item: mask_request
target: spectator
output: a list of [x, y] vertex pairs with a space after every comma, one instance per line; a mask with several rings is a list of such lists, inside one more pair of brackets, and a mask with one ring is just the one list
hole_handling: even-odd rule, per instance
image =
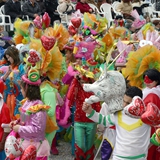
[[118, 5], [116, 10], [118, 11], [116, 12], [121, 12], [122, 13], [124, 18], [126, 19], [130, 19], [134, 20], [132, 16], [130, 14], [132, 10], [132, 4], [130, 0], [122, 0], [120, 4]]
[[[69, 22], [71, 18], [71, 14], [74, 12], [74, 8], [70, 0], [64, 0], [63, 2], [59, 4], [60, 8], [59, 6], [59, 11], [62, 13], [66, 13], [68, 18], [68, 20]], [[62, 18], [61, 16], [61, 20], [65, 19], [64, 15]]]
[[5, 14], [10, 16], [11, 18], [11, 22], [13, 23], [14, 22], [16, 18], [22, 18], [21, 3], [17, 0], [9, 0], [4, 4], [5, 10]]
[[28, 15], [29, 17], [29, 19], [34, 20], [32, 19], [36, 18], [36, 16], [40, 16], [42, 14], [42, 10], [41, 12], [40, 7], [38, 3], [34, 0], [28, 0], [28, 1], [24, 3], [23, 7], [22, 7], [24, 15]]
[[93, 11], [93, 10], [88, 4], [86, 1], [87, 0], [79, 0], [76, 6], [76, 10], [78, 10], [78, 8], [83, 15], [86, 11], [87, 12], [92, 13]]
[[58, 4], [56, 0], [45, 0], [44, 4], [45, 2], [46, 11], [49, 15], [51, 19], [51, 23], [52, 25], [54, 21], [59, 20], [60, 22], [60, 18], [59, 15], [57, 11], [57, 8]]
[[41, 12], [42, 12], [42, 15], [45, 13], [46, 9], [45, 5], [43, 0], [37, 0], [35, 1], [39, 4]]

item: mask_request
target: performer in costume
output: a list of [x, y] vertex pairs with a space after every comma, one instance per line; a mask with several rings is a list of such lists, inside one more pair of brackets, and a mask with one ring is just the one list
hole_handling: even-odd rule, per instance
[[[160, 99], [160, 74], [158, 70], [154, 69], [149, 69], [145, 71], [143, 77], [145, 86], [146, 86], [143, 90], [143, 97], [145, 105], [147, 106], [147, 104], [151, 102], [154, 103], [160, 110], [160, 103], [159, 105]], [[153, 145], [149, 148], [147, 160], [153, 160], [151, 159], [158, 160], [159, 160], [160, 155], [160, 151], [159, 151], [157, 146]], [[158, 127], [159, 126], [155, 127], [157, 126], [153, 127], [152, 126], [151, 135], [154, 134], [154, 133]]]
[[[74, 78], [71, 85], [70, 89], [67, 96], [70, 101], [69, 106], [71, 106], [75, 104], [76, 108], [75, 112], [74, 125], [75, 146], [75, 160], [78, 160], [82, 158], [90, 160], [93, 160], [94, 156], [94, 142], [96, 131], [96, 123], [95, 123], [87, 118], [86, 119], [85, 114], [82, 110], [82, 105], [85, 99], [86, 98], [90, 97], [92, 94], [93, 93], [88, 93], [83, 90], [81, 82], [76, 78]], [[98, 111], [100, 110], [100, 105], [99, 103], [95, 103], [92, 107]]]
[[[92, 95], [91, 91], [90, 93], [85, 92], [83, 89], [82, 85], [84, 82], [88, 83], [92, 83], [93, 81], [93, 79], [91, 78], [87, 78], [86, 75], [83, 74], [78, 71], [80, 70], [75, 70], [77, 73], [77, 75], [75, 75], [68, 92], [67, 97], [69, 101], [69, 106], [71, 107], [75, 105], [74, 125], [75, 146], [75, 160], [84, 159], [92, 160], [94, 157], [94, 142], [96, 131], [96, 124], [87, 118], [86, 119], [85, 114], [82, 110], [82, 105], [85, 99], [91, 96]], [[76, 64], [82, 66], [82, 60], [82, 56], [86, 56], [84, 58], [88, 59], [90, 56], [92, 52], [90, 54], [87, 50], [86, 52], [88, 53], [83, 54], [79, 52], [75, 55], [76, 59]], [[93, 106], [99, 113], [100, 110], [100, 104], [98, 103], [94, 103]], [[86, 47], [85, 45], [84, 49]]]
[[[145, 124], [139, 119], [132, 118], [126, 115], [123, 110], [119, 111], [114, 114], [106, 116], [103, 115], [99, 113], [95, 112], [89, 104], [85, 103], [83, 105], [83, 111], [87, 112], [87, 117], [94, 121], [95, 122], [97, 122], [106, 126], [109, 126], [109, 124], [114, 124], [116, 127], [116, 138], [115, 147], [113, 151], [113, 160], [136, 159], [134, 160], [146, 160], [148, 149], [148, 148], [150, 141], [150, 133], [151, 127]], [[125, 93], [123, 101], [123, 105], [124, 107], [131, 103], [134, 96], [137, 96], [142, 97], [142, 92], [139, 88], [135, 87], [130, 87]]]
[[4, 146], [6, 138], [8, 135], [10, 131], [10, 128], [9, 130], [6, 128], [4, 129], [1, 127], [2, 123], [8, 124], [8, 122], [9, 124], [11, 120], [10, 119], [9, 109], [7, 105], [4, 102], [3, 97], [4, 89], [4, 85], [3, 81], [0, 81], [0, 159], [3, 160], [7, 157], [6, 156], [4, 150]]
[[[46, 132], [46, 137], [51, 147], [52, 141], [55, 135], [58, 128], [56, 121], [56, 116], [55, 112], [56, 108], [56, 97], [57, 89], [58, 87], [53, 82], [60, 78], [60, 75], [62, 67], [62, 62], [63, 58], [61, 52], [60, 53], [61, 44], [63, 47], [63, 44], [67, 37], [66, 31], [62, 25], [57, 26], [57, 25], [53, 28], [55, 29], [51, 28], [51, 27], [44, 31], [43, 41], [42, 43], [42, 39], [43, 38], [35, 40], [31, 39], [30, 48], [32, 51], [33, 49], [35, 54], [36, 53], [39, 58], [37, 62], [33, 63], [35, 64], [35, 68], [40, 71], [42, 83], [40, 86], [41, 95], [43, 103], [50, 106], [50, 108], [47, 112], [48, 114], [48, 118], [47, 123], [51, 127], [47, 127]], [[54, 37], [55, 42], [51, 44], [51, 46], [45, 45], [46, 42], [47, 44], [48, 37]], [[56, 40], [56, 36], [59, 32], [59, 35], [64, 34], [64, 39], [63, 41], [63, 35], [61, 41]], [[27, 62], [27, 67], [32, 66], [33, 68], [33, 64], [32, 62]], [[29, 57], [33, 57], [30, 54]]]
[[24, 73], [25, 73], [23, 64], [20, 63], [19, 52], [14, 46], [9, 46], [5, 52], [4, 57], [7, 61], [9, 65], [7, 66], [2, 66], [0, 69], [2, 75], [4, 75], [0, 78], [5, 82], [6, 86], [6, 88], [4, 92], [4, 99], [8, 106], [10, 110], [10, 116], [12, 120], [15, 119], [16, 119], [16, 117], [19, 113], [18, 109], [19, 107], [19, 103], [17, 103], [23, 99], [23, 97], [20, 91], [20, 87], [18, 83], [18, 82], [21, 78]]
[[[10, 127], [13, 128], [13, 131], [17, 132], [20, 138], [20, 142], [22, 146], [23, 150], [24, 150], [31, 145], [33, 145], [37, 148], [36, 160], [47, 160], [47, 158], [50, 154], [50, 147], [48, 142], [45, 138], [45, 133], [47, 117], [47, 112], [50, 107], [43, 104], [41, 100], [40, 89], [41, 80], [39, 79], [39, 75], [38, 71], [34, 70], [30, 70], [27, 75], [23, 75], [21, 85], [22, 93], [25, 98], [21, 103], [22, 103], [22, 107], [20, 109], [20, 121], [17, 125], [14, 120], [10, 123]], [[17, 160], [21, 159], [20, 158], [19, 156], [16, 160]]]

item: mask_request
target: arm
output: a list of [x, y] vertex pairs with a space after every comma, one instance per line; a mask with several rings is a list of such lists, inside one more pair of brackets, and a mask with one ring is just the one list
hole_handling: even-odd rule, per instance
[[105, 126], [105, 127], [109, 127], [111, 123], [113, 126], [115, 123], [115, 119], [113, 114], [110, 114], [106, 116], [101, 114], [102, 113], [99, 113], [92, 109], [91, 105], [84, 102], [82, 108], [83, 111], [87, 113], [86, 116], [93, 121], [99, 124], [101, 124]]
[[29, 12], [28, 9], [28, 3], [25, 3], [23, 6], [23, 13], [24, 15], [28, 15], [30, 17], [34, 18], [34, 13]]
[[2, 80], [5, 81], [7, 79], [11, 72], [12, 70], [10, 65], [8, 68], [8, 71], [2, 76]]
[[[32, 137], [38, 135], [40, 131], [41, 132], [43, 129], [44, 131], [45, 124], [43, 123], [46, 123], [46, 116], [45, 112], [39, 111], [38, 113], [34, 114], [34, 115], [31, 119], [30, 124], [25, 126], [19, 126], [18, 131], [18, 132], [21, 136], [25, 136], [27, 135], [28, 137]], [[14, 129], [17, 125], [13, 127], [13, 131]]]

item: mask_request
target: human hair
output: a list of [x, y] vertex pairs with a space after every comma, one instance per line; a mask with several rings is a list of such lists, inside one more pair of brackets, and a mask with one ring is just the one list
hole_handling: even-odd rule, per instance
[[23, 81], [21, 81], [21, 86], [24, 90], [26, 94], [26, 96], [30, 101], [37, 100], [41, 100], [40, 87], [35, 85], [31, 85], [26, 83]]
[[130, 4], [131, 0], [122, 0], [123, 3], [126, 3]]
[[160, 85], [160, 72], [156, 69], [153, 68], [151, 69], [146, 70], [143, 74], [143, 79], [144, 79], [146, 75], [147, 75], [149, 79], [153, 81], [157, 81], [157, 85]]
[[142, 90], [135, 86], [132, 86], [130, 87], [126, 90], [125, 95], [132, 98], [135, 96], [138, 96], [142, 98], [142, 94], [143, 96], [142, 91]]
[[9, 46], [5, 52], [4, 55], [4, 57], [8, 64], [10, 64], [6, 56], [7, 55], [13, 58], [14, 63], [14, 67], [20, 64], [20, 60], [19, 53], [18, 49], [14, 46]]
[[139, 0], [133, 0], [132, 3], [136, 3], [137, 2], [141, 3], [141, 1]]
[[160, 20], [154, 20], [152, 23], [156, 26], [159, 24], [160, 24]]

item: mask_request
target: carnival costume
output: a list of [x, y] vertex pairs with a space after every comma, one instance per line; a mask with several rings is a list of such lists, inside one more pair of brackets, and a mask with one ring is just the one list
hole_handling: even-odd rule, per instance
[[[132, 86], [136, 86], [144, 89], [143, 90], [143, 99], [146, 106], [151, 102], [151, 103], [155, 105], [160, 109], [159, 103], [160, 97], [159, 85], [150, 89], [150, 88], [144, 88], [145, 87], [143, 84], [143, 74], [146, 70], [154, 68], [160, 71], [160, 64], [159, 66], [160, 61], [159, 57], [160, 53], [159, 49], [160, 47], [159, 39], [160, 37], [158, 32], [156, 31], [151, 23], [147, 23], [147, 24], [143, 26], [139, 32], [137, 33], [137, 37], [140, 42], [138, 48], [135, 52], [131, 52], [128, 57], [128, 62], [126, 63], [126, 67], [123, 71], [124, 76], [129, 80], [129, 84]], [[158, 160], [160, 155], [158, 154], [160, 153], [156, 146], [151, 146], [150, 150], [149, 148], [148, 160], [156, 159]], [[151, 133], [151, 135], [154, 133], [157, 128], [158, 127], [153, 125]], [[152, 115], [147, 115], [150, 116]]]
[[[12, 67], [12, 71], [5, 81], [6, 88], [4, 92], [4, 99], [8, 106], [10, 110], [10, 115], [11, 119], [17, 119], [18, 117], [19, 112], [18, 107], [19, 109], [19, 103], [23, 98], [23, 97], [20, 91], [20, 87], [18, 83], [18, 82], [24, 74], [25, 73], [23, 64], [20, 64], [20, 65], [13, 68]], [[2, 66], [0, 69], [0, 70], [2, 77], [1, 77], [3, 80], [3, 76], [8, 70], [8, 66]]]
[[[148, 152], [148, 148], [150, 141], [149, 142], [150, 136], [150, 126], [149, 126], [145, 124], [139, 119], [135, 119], [128, 116], [122, 111], [120, 111], [112, 115], [104, 116], [102, 114], [96, 113], [93, 109], [92, 113], [87, 117], [94, 121], [102, 124], [106, 126], [107, 126], [110, 124], [114, 124], [116, 127], [116, 132], [120, 133], [116, 135], [116, 144], [113, 153], [113, 160], [135, 159], [140, 159], [145, 160]], [[134, 142], [134, 137], [140, 137], [142, 136], [145, 138], [140, 138], [139, 141]], [[100, 119], [100, 120], [97, 119], [101, 118]]]
[[[76, 158], [74, 159], [78, 160], [82, 158], [83, 157], [84, 159], [88, 159], [92, 160], [94, 157], [94, 141], [96, 130], [96, 124], [87, 118], [86, 118], [85, 114], [82, 110], [82, 105], [86, 97], [87, 98], [89, 97], [93, 94], [89, 93], [86, 93], [83, 89], [80, 83], [77, 79], [74, 79], [72, 82], [70, 89], [67, 96], [70, 102], [69, 105], [71, 108], [75, 103], [76, 107], [74, 118], [74, 126], [75, 144], [75, 150], [76, 148], [75, 154]], [[98, 112], [100, 109], [100, 104], [95, 103], [94, 105], [93, 103], [93, 108], [95, 108]], [[85, 134], [81, 134], [81, 133], [83, 129], [86, 133]], [[85, 136], [85, 142], [84, 139], [83, 139]]]
[[[0, 104], [0, 143], [3, 143], [4, 145], [5, 141], [5, 140], [8, 134], [5, 133], [9, 133], [9, 130], [5, 129], [4, 129], [1, 127], [2, 123], [6, 123], [6, 124], [10, 123], [11, 120], [10, 119], [9, 109], [7, 105], [5, 104], [3, 100], [3, 95], [2, 97], [4, 90], [4, 85], [2, 81], [0, 81], [0, 99], [1, 97]], [[6, 158], [5, 152], [3, 151], [1, 151], [0, 154], [0, 159], [2, 160]]]
[[[20, 124], [24, 124], [19, 128], [18, 133], [20, 137], [20, 141], [19, 144], [20, 142], [24, 151], [28, 146], [32, 145], [36, 147], [37, 151], [36, 157], [39, 158], [43, 159], [47, 159], [46, 156], [47, 158], [50, 154], [50, 147], [48, 142], [45, 138], [45, 133], [46, 125], [47, 115], [46, 111], [49, 109], [45, 106], [44, 106], [42, 101], [38, 100], [32, 101], [26, 100], [23, 105], [21, 109], [20, 107]], [[28, 116], [27, 112], [31, 112], [30, 113]], [[18, 160], [19, 158], [15, 159]]]

